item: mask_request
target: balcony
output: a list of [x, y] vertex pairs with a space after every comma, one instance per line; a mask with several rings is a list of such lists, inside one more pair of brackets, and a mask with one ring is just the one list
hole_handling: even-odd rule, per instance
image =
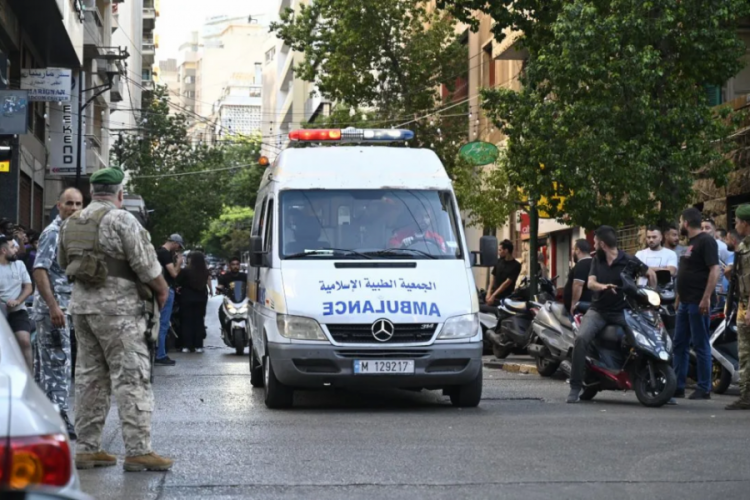
[[144, 0], [143, 5], [143, 26], [145, 31], [151, 30], [155, 29], [156, 19], [159, 15], [157, 2], [154, 0]]
[[84, 14], [84, 57], [89, 59], [97, 57], [101, 55], [101, 49], [104, 40], [103, 23], [98, 9], [94, 8], [92, 9], [87, 9]]
[[156, 47], [155, 39], [152, 37], [145, 37], [143, 38], [141, 54], [142, 52], [142, 61], [143, 65], [148, 66], [153, 65], [155, 61]]
[[121, 79], [122, 78], [118, 75], [113, 78], [112, 85], [110, 92], [110, 102], [115, 103], [123, 101], [123, 89]]

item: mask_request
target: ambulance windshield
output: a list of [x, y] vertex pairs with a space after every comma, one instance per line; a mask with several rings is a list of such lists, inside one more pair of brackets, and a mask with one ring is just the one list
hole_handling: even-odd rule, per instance
[[287, 190], [280, 194], [280, 249], [281, 257], [287, 259], [418, 259], [463, 259], [452, 194], [448, 191], [422, 190]]

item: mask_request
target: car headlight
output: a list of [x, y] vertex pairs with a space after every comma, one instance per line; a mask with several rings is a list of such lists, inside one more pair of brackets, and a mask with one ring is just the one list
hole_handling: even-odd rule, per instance
[[437, 339], [439, 340], [470, 338], [476, 335], [479, 328], [479, 323], [478, 314], [467, 314], [450, 318], [445, 322], [441, 331]]
[[305, 340], [326, 341], [327, 339], [318, 322], [313, 319], [299, 316], [283, 315], [277, 315], [277, 325], [280, 335], [290, 339]]

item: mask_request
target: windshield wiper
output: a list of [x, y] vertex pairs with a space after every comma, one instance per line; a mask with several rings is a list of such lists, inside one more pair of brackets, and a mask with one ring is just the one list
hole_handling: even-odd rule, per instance
[[372, 257], [363, 253], [358, 252], [354, 250], [347, 249], [329, 248], [325, 248], [321, 249], [317, 249], [298, 253], [290, 255], [283, 257], [286, 259], [295, 259], [304, 258], [308, 256], [317, 255], [329, 255], [337, 253], [343, 253], [349, 256], [354, 256], [363, 258], [368, 259], [372, 259]]
[[382, 250], [370, 252], [366, 252], [370, 255], [382, 256], [385, 255], [397, 255], [401, 252], [410, 252], [433, 259], [438, 259], [436, 256], [418, 249], [408, 248], [395, 247]]

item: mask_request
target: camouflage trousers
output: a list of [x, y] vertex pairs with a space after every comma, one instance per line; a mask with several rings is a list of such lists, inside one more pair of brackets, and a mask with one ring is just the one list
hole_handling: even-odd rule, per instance
[[154, 402], [150, 376], [150, 357], [144, 334], [147, 320], [141, 316], [73, 315], [77, 344], [77, 353], [75, 388], [76, 414], [75, 426], [78, 436], [77, 453], [87, 453], [100, 451], [102, 432], [110, 406], [110, 398], [113, 391], [117, 403], [123, 438], [127, 456], [137, 456], [151, 453], [151, 420]]
[[36, 382], [52, 403], [56, 405], [61, 413], [68, 414], [68, 399], [71, 380], [71, 342], [69, 325], [67, 321], [64, 327], [58, 328], [53, 326], [49, 315], [44, 315], [41, 320], [36, 320], [36, 333], [34, 347], [34, 376]]
[[739, 376], [739, 385], [742, 398], [750, 398], [750, 327], [742, 322], [738, 321], [738, 342], [739, 364], [740, 371]]

